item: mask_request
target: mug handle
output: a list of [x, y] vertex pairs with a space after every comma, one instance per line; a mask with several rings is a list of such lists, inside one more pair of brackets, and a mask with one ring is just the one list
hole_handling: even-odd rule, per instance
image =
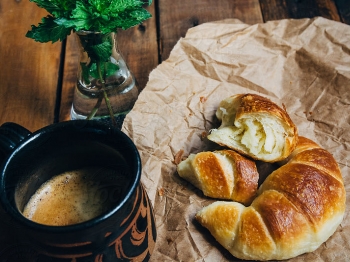
[[9, 122], [2, 124], [0, 127], [0, 164], [4, 161], [15, 148], [26, 138], [31, 135], [31, 132], [25, 128], [18, 124], [10, 122]]

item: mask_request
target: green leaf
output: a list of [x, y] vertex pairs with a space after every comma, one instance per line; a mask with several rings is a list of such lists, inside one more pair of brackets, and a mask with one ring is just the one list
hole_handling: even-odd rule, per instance
[[92, 33], [90, 34], [78, 34], [80, 41], [81, 44], [83, 48], [87, 53], [92, 62], [107, 62], [112, 54], [113, 42], [112, 44], [111, 34]]
[[103, 74], [105, 74], [107, 78], [113, 75], [117, 72], [118, 69], [119, 71], [119, 66], [115, 64], [110, 62], [106, 62], [104, 65], [104, 70]]
[[112, 54], [112, 50], [111, 52], [112, 47], [112, 43], [110, 41], [106, 41], [100, 44], [90, 46], [88, 50], [86, 50], [91, 58], [97, 61], [99, 61], [103, 62], [108, 61], [108, 60]]
[[92, 63], [90, 68], [89, 73], [92, 77], [96, 79], [100, 79], [100, 78], [97, 65], [96, 63]]
[[86, 30], [93, 31], [92, 29], [94, 21], [94, 16], [90, 9], [80, 2], [77, 2], [76, 7], [73, 11], [71, 17], [70, 21], [69, 21], [76, 31], [82, 30]]
[[[103, 79], [105, 79], [113, 75], [119, 70], [119, 66], [113, 63], [109, 62], [103, 62], [100, 68], [101, 72], [101, 74], [103, 77]], [[92, 63], [90, 67], [89, 68], [89, 75], [93, 77], [93, 78], [100, 79], [100, 76], [98, 70], [97, 63]]]
[[110, 22], [109, 26], [112, 28], [120, 28], [124, 30], [137, 25], [141, 23], [145, 20], [151, 17], [151, 15], [147, 10], [140, 8], [136, 9], [130, 10], [125, 10], [123, 13], [116, 17], [113, 17]]
[[32, 25], [32, 30], [27, 32], [26, 37], [32, 38], [36, 41], [44, 43], [47, 42], [52, 41], [52, 44], [53, 43], [59, 40], [61, 41], [67, 37], [70, 33], [72, 29], [55, 23], [55, 18], [51, 16], [48, 16], [41, 19], [42, 23], [41, 23], [37, 26]]
[[69, 17], [72, 11], [75, 7], [75, 1], [67, 0], [30, 0], [30, 1], [35, 3], [40, 7], [45, 9], [51, 14], [56, 17]]
[[113, 14], [121, 13], [128, 9], [139, 8], [143, 6], [144, 5], [144, 1], [140, 0], [112, 0], [109, 6], [106, 11]]

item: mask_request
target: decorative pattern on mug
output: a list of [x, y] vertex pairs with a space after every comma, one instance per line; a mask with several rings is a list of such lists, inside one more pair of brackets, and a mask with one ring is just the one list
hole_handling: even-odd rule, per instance
[[[114, 245], [117, 258], [121, 259], [125, 259], [135, 261], [143, 261], [148, 260], [155, 246], [156, 234], [155, 224], [153, 220], [153, 211], [148, 199], [147, 194], [142, 186], [138, 187], [136, 201], [139, 199], [139, 194], [141, 194], [141, 203], [138, 205], [134, 205], [134, 207], [139, 207], [133, 219], [125, 230], [111, 245]], [[129, 250], [135, 253], [135, 247], [133, 250], [132, 246], [138, 246], [142, 252], [136, 255], [134, 254], [128, 254]], [[121, 224], [125, 223], [125, 219]]]

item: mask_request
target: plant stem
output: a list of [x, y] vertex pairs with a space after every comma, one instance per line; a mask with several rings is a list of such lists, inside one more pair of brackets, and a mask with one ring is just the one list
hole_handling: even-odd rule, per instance
[[115, 120], [112, 107], [111, 106], [108, 96], [106, 91], [104, 77], [102, 76], [101, 67], [101, 63], [99, 60], [97, 63], [97, 70], [101, 81], [103, 93], [104, 98], [110, 115], [112, 123], [115, 126], [117, 126], [116, 120]]
[[96, 104], [88, 116], [87, 119], [90, 120], [94, 117], [98, 110], [101, 105], [103, 97], [104, 96], [99, 96], [98, 100]]
[[111, 119], [113, 125], [116, 126], [117, 126], [116, 120], [115, 120], [112, 107], [111, 105], [106, 91], [104, 77], [102, 76], [101, 67], [100, 68], [101, 64], [100, 62], [97, 62], [97, 69], [101, 83], [102, 87], [103, 95], [104, 96], [100, 95], [97, 102], [87, 118], [89, 120], [93, 118], [97, 112], [101, 105], [103, 97], [105, 99], [106, 103]]

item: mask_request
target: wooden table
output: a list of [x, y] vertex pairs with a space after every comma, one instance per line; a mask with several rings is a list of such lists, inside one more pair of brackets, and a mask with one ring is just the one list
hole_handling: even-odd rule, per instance
[[[44, 11], [28, 0], [8, 0], [0, 2], [0, 125], [5, 122], [16, 122], [33, 131], [49, 124], [69, 119], [73, 88], [75, 83], [78, 58], [77, 43], [72, 35], [65, 41], [61, 42], [40, 44], [24, 36], [32, 24], [37, 25], [41, 18], [46, 15]], [[142, 24], [128, 30], [119, 32], [119, 46], [129, 66], [136, 77], [140, 90], [146, 86], [150, 72], [160, 63], [168, 58], [170, 52], [180, 37], [184, 36], [188, 29], [202, 23], [229, 18], [236, 18], [247, 24], [261, 23], [266, 21], [289, 18], [302, 18], [320, 16], [343, 23], [350, 24], [350, 5], [349, 0], [197, 0], [189, 1], [155, 0], [148, 9], [153, 17]]]

